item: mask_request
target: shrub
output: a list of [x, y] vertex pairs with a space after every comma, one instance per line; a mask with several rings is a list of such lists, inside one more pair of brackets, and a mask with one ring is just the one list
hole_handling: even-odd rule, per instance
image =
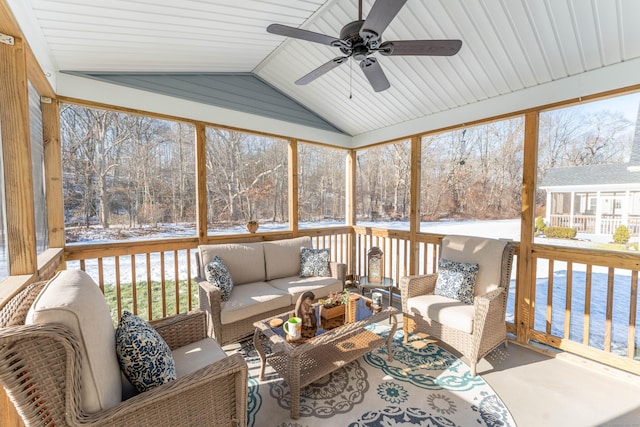
[[538, 232], [544, 232], [544, 231], [547, 226], [542, 216], [538, 216], [535, 221], [535, 231]]
[[547, 237], [551, 238], [572, 239], [576, 237], [577, 231], [576, 229], [569, 227], [561, 227], [547, 226], [544, 232]]
[[616, 228], [616, 229], [613, 235], [613, 239], [614, 243], [621, 244], [625, 244], [629, 241], [630, 237], [630, 234], [628, 229], [625, 225], [621, 225]]

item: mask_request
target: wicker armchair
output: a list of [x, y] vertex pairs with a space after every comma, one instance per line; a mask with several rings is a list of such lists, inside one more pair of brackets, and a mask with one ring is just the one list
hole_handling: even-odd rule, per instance
[[462, 236], [447, 236], [443, 238], [440, 258], [447, 260], [479, 264], [478, 276], [475, 284], [473, 305], [468, 305], [454, 299], [434, 294], [438, 274], [433, 274], [403, 277], [400, 281], [402, 301], [404, 337], [406, 342], [410, 333], [423, 332], [451, 346], [468, 359], [472, 375], [476, 375], [476, 363], [502, 343], [507, 344], [505, 316], [514, 251], [513, 245], [501, 240]]
[[[246, 426], [247, 382], [247, 365], [240, 355], [225, 357], [201, 369], [132, 397], [108, 409], [90, 413], [83, 411], [80, 399], [81, 376], [79, 340], [71, 329], [58, 323], [24, 325], [27, 309], [42, 287], [37, 283], [26, 288], [0, 309], [0, 382], [27, 426], [181, 426], [191, 425], [224, 426]], [[205, 312], [196, 312], [177, 316], [154, 326], [172, 349], [207, 338]]]

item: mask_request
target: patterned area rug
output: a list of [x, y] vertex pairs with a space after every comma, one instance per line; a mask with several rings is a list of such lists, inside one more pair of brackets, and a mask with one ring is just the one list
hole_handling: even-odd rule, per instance
[[[351, 427], [450, 426], [516, 426], [508, 410], [499, 398], [480, 376], [472, 377], [468, 366], [454, 356], [423, 337], [413, 335], [406, 346], [403, 342], [403, 331], [396, 331], [393, 343], [393, 362], [388, 361], [386, 345], [341, 368], [302, 390], [299, 420], [290, 419], [290, 397], [288, 385], [268, 366], [265, 381], [258, 382], [259, 362], [251, 342], [245, 343], [240, 350], [247, 360], [250, 369], [248, 423], [250, 427], [278, 427], [347, 426]], [[389, 326], [375, 325], [372, 329], [383, 336], [389, 332]]]

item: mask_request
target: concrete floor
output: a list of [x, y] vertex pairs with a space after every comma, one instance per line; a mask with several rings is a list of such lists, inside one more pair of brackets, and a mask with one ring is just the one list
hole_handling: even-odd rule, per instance
[[[523, 346], [510, 341], [508, 347], [501, 346], [478, 363], [477, 372], [494, 390], [510, 411], [518, 427], [584, 427], [599, 426], [622, 427], [640, 427], [640, 376], [624, 372], [568, 353], [545, 347]], [[394, 294], [393, 305], [401, 311], [399, 297]], [[453, 354], [460, 354], [443, 344], [441, 345]], [[397, 318], [401, 329], [401, 314]]]
[[479, 363], [478, 372], [495, 391], [509, 409], [518, 427], [563, 426], [640, 426], [640, 377], [611, 368], [565, 353], [558, 353], [552, 356], [511, 342], [506, 350], [501, 346]]

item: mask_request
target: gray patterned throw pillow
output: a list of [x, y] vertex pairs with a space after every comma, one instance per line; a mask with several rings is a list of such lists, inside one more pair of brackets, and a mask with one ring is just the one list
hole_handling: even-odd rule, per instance
[[329, 265], [330, 251], [329, 249], [321, 249], [301, 248], [301, 256], [300, 277], [327, 277], [331, 276]]
[[154, 387], [176, 379], [175, 363], [170, 348], [158, 332], [145, 321], [127, 311], [124, 311], [119, 322], [116, 332], [116, 353], [121, 369], [129, 381], [141, 393]]
[[452, 261], [441, 258], [438, 263], [438, 274], [434, 292], [435, 295], [439, 295], [458, 300], [466, 304], [474, 304], [474, 288], [479, 268], [479, 264], [474, 264]]
[[222, 301], [228, 301], [230, 297], [234, 284], [231, 275], [223, 261], [220, 257], [214, 256], [212, 260], [206, 265], [205, 270], [206, 278], [208, 282], [217, 287], [222, 291]]

